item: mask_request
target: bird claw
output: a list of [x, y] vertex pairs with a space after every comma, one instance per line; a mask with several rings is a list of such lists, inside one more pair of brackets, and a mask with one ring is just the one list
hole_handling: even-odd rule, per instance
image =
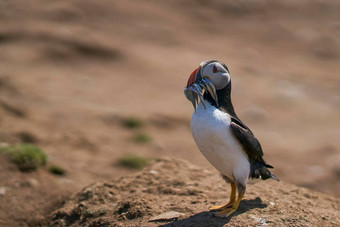
[[227, 208], [220, 211], [214, 213], [214, 216], [222, 218], [226, 218], [232, 215], [237, 209], [238, 208], [236, 208], [232, 206], [232, 207]]
[[211, 211], [218, 212], [216, 211], [221, 211], [225, 209], [230, 208], [234, 205], [229, 203], [228, 204], [220, 206], [215, 206], [209, 207], [209, 210]]

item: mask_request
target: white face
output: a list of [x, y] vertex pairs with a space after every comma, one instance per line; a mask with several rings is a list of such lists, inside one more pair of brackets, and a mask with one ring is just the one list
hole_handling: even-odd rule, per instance
[[216, 90], [218, 90], [222, 89], [227, 86], [227, 85], [230, 81], [230, 76], [228, 72], [220, 63], [216, 62], [212, 62], [204, 67], [203, 70], [202, 76], [204, 77], [208, 77], [212, 82], [214, 85]]

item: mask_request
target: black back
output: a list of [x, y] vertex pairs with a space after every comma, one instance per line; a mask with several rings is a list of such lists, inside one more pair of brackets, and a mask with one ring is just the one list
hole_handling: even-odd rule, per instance
[[216, 91], [218, 99], [218, 103], [217, 104], [210, 94], [211, 93], [205, 92], [204, 95], [204, 99], [208, 101], [212, 105], [231, 116], [231, 123], [230, 127], [235, 137], [240, 143], [244, 150], [248, 156], [251, 168], [250, 177], [255, 178], [260, 178], [265, 179], [272, 178], [278, 180], [274, 175], [267, 170], [267, 168], [273, 168], [272, 166], [267, 164], [263, 158], [263, 153], [262, 148], [258, 140], [247, 126], [240, 120], [235, 112], [231, 99], [231, 80], [225, 88]]

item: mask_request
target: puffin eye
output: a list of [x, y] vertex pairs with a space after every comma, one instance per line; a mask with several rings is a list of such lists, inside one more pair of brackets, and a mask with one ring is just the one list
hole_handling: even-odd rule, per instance
[[218, 72], [217, 68], [214, 64], [212, 71], [214, 73]]

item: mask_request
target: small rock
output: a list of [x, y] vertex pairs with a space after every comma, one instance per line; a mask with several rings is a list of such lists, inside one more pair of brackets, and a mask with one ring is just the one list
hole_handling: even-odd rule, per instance
[[40, 184], [39, 181], [33, 178], [30, 178], [28, 181], [28, 185], [31, 187], [35, 188], [39, 187]]
[[149, 222], [164, 221], [171, 221], [176, 220], [181, 216], [185, 214], [174, 211], [169, 211], [171, 212], [167, 212], [151, 218], [150, 220], [149, 218]]
[[270, 205], [274, 206], [276, 204], [273, 202], [269, 202]]
[[267, 225], [266, 220], [263, 218], [258, 218], [257, 221], [260, 222], [260, 226], [262, 226]]
[[39, 187], [40, 182], [39, 184], [38, 180], [34, 179], [35, 178], [31, 178], [25, 181], [20, 183], [19, 186], [22, 187], [31, 187], [35, 188]]
[[73, 183], [73, 180], [71, 179], [64, 178], [60, 178], [58, 181], [58, 183], [62, 184], [66, 184]]
[[213, 173], [209, 170], [205, 169], [204, 168], [203, 173], [209, 174]]
[[6, 193], [6, 188], [4, 187], [0, 187], [0, 196], [4, 196]]
[[151, 174], [155, 175], [159, 173], [158, 172], [154, 170], [151, 170], [150, 173]]

